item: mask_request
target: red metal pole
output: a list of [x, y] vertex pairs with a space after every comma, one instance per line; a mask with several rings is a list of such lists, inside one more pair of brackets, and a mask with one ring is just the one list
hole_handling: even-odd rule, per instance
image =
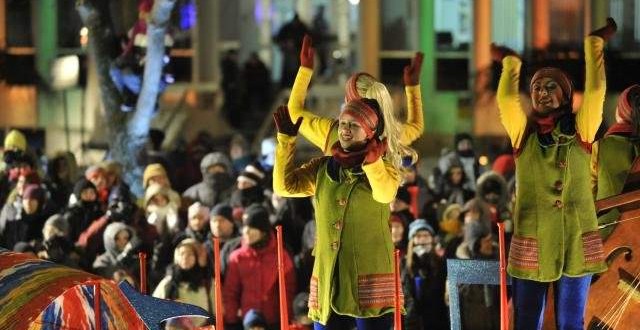
[[140, 272], [140, 292], [144, 295], [148, 294], [147, 293], [147, 278], [146, 257], [147, 259], [146, 253], [142, 252], [139, 252]]
[[213, 238], [214, 258], [214, 294], [215, 298], [216, 330], [224, 330], [223, 314], [222, 297], [221, 270], [219, 238]]
[[409, 186], [411, 187], [407, 187], [407, 189], [411, 197], [410, 210], [413, 214], [415, 218], [419, 218], [419, 214], [420, 212], [418, 204], [418, 198], [419, 188], [416, 186]]
[[286, 291], [284, 261], [284, 254], [282, 234], [282, 226], [276, 226], [277, 240], [277, 258], [279, 281], [280, 320], [280, 330], [289, 330], [288, 306], [287, 302]]
[[100, 283], [95, 281], [94, 286], [94, 313], [95, 329], [97, 330], [101, 330], [101, 296]]
[[400, 252], [397, 248], [394, 253], [394, 267], [395, 295], [394, 304], [395, 302], [394, 325], [394, 330], [402, 330], [402, 320], [401, 309], [400, 272]]
[[501, 330], [509, 330], [509, 315], [507, 295], [506, 274], [506, 266], [507, 262], [506, 259], [504, 223], [498, 221], [499, 247], [499, 260], [500, 282], [500, 301], [501, 323]]

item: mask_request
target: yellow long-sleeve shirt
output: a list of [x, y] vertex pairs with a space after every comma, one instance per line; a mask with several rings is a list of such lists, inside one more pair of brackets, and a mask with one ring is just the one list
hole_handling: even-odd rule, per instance
[[[589, 36], [584, 39], [585, 64], [586, 68], [584, 97], [582, 104], [576, 115], [576, 129], [583, 142], [592, 143], [602, 119], [603, 104], [606, 91], [606, 82], [603, 53], [604, 41], [601, 37]], [[497, 98], [501, 121], [506, 130], [514, 148], [520, 148], [525, 132], [527, 118], [520, 101], [519, 90], [520, 68], [522, 63], [518, 57], [508, 56], [502, 60], [503, 68], [498, 87]]]
[[[322, 117], [312, 113], [304, 108], [307, 91], [313, 73], [312, 69], [301, 66], [296, 77], [288, 103], [289, 112], [294, 122], [301, 116], [303, 120], [299, 131], [301, 135], [323, 151], [325, 155], [331, 155], [331, 147], [336, 141], [337, 134], [332, 134], [333, 129], [337, 131], [337, 119]], [[422, 109], [422, 102], [420, 86], [406, 86], [405, 89], [408, 110], [407, 121], [404, 125], [400, 138], [400, 142], [404, 145], [409, 145], [423, 134], [424, 126], [424, 115]]]
[[[276, 149], [276, 157], [273, 172], [273, 184], [274, 192], [280, 196], [285, 197], [305, 197], [314, 195], [316, 192], [317, 174], [320, 168], [327, 161], [327, 157], [321, 157], [313, 159], [298, 168], [295, 164], [293, 160], [295, 152], [295, 137], [291, 137], [283, 134], [278, 133], [277, 136], [278, 143]], [[373, 199], [381, 203], [390, 203], [395, 197], [396, 192], [400, 182], [400, 177], [397, 171], [391, 164], [385, 162], [380, 158], [371, 164], [366, 164], [362, 166], [364, 172], [371, 187]]]

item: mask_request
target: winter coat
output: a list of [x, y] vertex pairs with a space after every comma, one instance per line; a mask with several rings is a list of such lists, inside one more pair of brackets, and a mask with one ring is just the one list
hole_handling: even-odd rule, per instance
[[[135, 232], [131, 227], [119, 222], [115, 222], [108, 225], [104, 231], [103, 238], [105, 248], [105, 252], [97, 257], [94, 262], [93, 266], [95, 273], [106, 278], [112, 278], [114, 272], [120, 269], [124, 270], [136, 279], [139, 272], [138, 256], [137, 254], [140, 246], [140, 242]], [[130, 235], [129, 242], [123, 251], [118, 251], [115, 242], [115, 236], [122, 230], [128, 230]]]
[[[200, 168], [203, 176], [203, 181], [190, 187], [184, 192], [182, 196], [193, 201], [197, 201], [210, 208], [220, 203], [229, 201], [234, 188], [234, 181], [230, 174], [233, 169], [231, 162], [226, 155], [218, 152], [208, 154], [203, 158], [200, 164]], [[224, 165], [228, 171], [224, 174], [212, 174], [208, 173], [207, 168], [217, 164]]]
[[405, 261], [401, 272], [403, 289], [405, 297], [405, 306], [407, 313], [404, 319], [404, 329], [409, 330], [422, 330], [427, 329], [442, 330], [449, 329], [448, 309], [444, 301], [446, 277], [446, 270], [445, 259], [436, 255], [433, 251], [419, 258], [414, 254], [413, 259], [412, 272], [409, 272]]
[[[331, 155], [331, 148], [334, 143], [338, 141], [338, 127], [336, 118], [329, 118], [321, 117], [303, 108], [306, 97], [308, 87], [313, 73], [312, 69], [301, 66], [299, 69], [293, 85], [288, 104], [288, 108], [292, 119], [295, 123], [298, 117], [304, 118], [299, 130], [300, 134], [314, 145], [322, 150], [325, 155]], [[405, 91], [407, 102], [407, 119], [401, 130], [400, 142], [404, 145], [409, 145], [423, 134], [424, 126], [424, 122], [420, 84], [413, 86], [405, 86]]]
[[22, 206], [22, 198], [17, 198], [14, 202], [5, 204], [0, 213], [0, 246], [10, 249], [18, 242], [23, 241], [38, 240], [42, 239], [42, 230], [46, 221], [52, 213], [50, 209], [45, 204], [45, 208], [39, 207], [37, 211], [33, 214], [26, 214]]
[[96, 201], [87, 203], [86, 202], [78, 201], [67, 210], [64, 214], [65, 219], [68, 221], [70, 230], [69, 231], [69, 237], [72, 242], [77, 241], [81, 234], [83, 232], [88, 229], [91, 224], [102, 217], [106, 213], [102, 211], [100, 203]]
[[534, 132], [527, 134], [527, 118], [519, 100], [519, 77], [521, 62], [516, 56], [507, 56], [503, 61], [503, 68], [498, 89], [497, 98], [502, 122], [516, 151], [516, 203], [514, 211], [515, 226], [509, 255], [508, 270], [510, 275], [517, 278], [545, 282], [557, 281], [561, 276], [578, 277], [606, 270], [602, 241], [598, 230], [594, 202], [590, 182], [590, 146], [601, 123], [606, 84], [603, 54], [604, 42], [602, 38], [590, 36], [585, 38], [586, 79], [584, 96], [581, 108], [575, 115], [575, 133], [563, 133], [558, 123], [553, 131], [543, 136], [550, 142], [542, 143], [540, 134]]
[[[262, 312], [268, 324], [273, 325], [279, 322], [279, 301], [277, 261], [277, 245], [275, 235], [270, 234], [270, 240], [263, 249], [255, 249], [243, 241], [241, 247], [231, 253], [224, 280], [223, 293], [226, 323], [235, 324], [239, 323], [243, 320], [237, 316], [240, 309], [242, 317], [251, 309], [256, 309]], [[288, 306], [291, 315], [291, 303], [295, 295], [296, 284], [292, 260], [286, 251], [283, 256]]]
[[332, 157], [315, 158], [300, 167], [295, 166], [293, 162], [295, 147], [295, 137], [278, 134], [274, 172], [274, 192], [283, 197], [300, 197], [313, 195], [316, 207], [316, 224], [317, 236], [315, 248], [315, 263], [310, 285], [309, 317], [325, 325], [331, 313], [364, 317], [376, 317], [393, 311], [395, 293], [394, 286], [393, 246], [388, 223], [390, 213], [389, 204], [395, 196], [400, 180], [394, 167], [380, 159], [361, 168], [342, 169]]

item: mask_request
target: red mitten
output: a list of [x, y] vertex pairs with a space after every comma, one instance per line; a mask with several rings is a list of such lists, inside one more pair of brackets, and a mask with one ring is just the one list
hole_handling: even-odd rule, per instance
[[290, 116], [288, 108], [286, 105], [282, 105], [274, 112], [273, 116], [276, 127], [278, 132], [290, 136], [296, 136], [303, 119], [302, 117], [299, 117], [296, 123], [294, 124]]
[[420, 74], [424, 55], [425, 54], [421, 52], [417, 52], [409, 65], [405, 66], [403, 74], [403, 79], [405, 86], [414, 86], [419, 84], [420, 78]]
[[300, 58], [301, 66], [308, 68], [313, 69], [314, 63], [314, 55], [315, 49], [311, 46], [312, 40], [309, 35], [305, 35], [303, 39], [302, 46], [300, 54]]
[[364, 164], [370, 164], [376, 161], [383, 156], [387, 149], [387, 140], [386, 138], [381, 141], [376, 138], [372, 138], [367, 144], [366, 149], [366, 155], [364, 160]]
[[615, 33], [617, 30], [617, 25], [614, 19], [608, 16], [607, 20], [607, 24], [603, 27], [591, 32], [589, 36], [597, 36], [603, 38], [605, 42], [609, 40]]
[[506, 56], [514, 56], [519, 57], [517, 53], [513, 50], [507, 47], [503, 46], [495, 45], [497, 44], [493, 43], [491, 45], [491, 56], [493, 60], [497, 62], [501, 62]]

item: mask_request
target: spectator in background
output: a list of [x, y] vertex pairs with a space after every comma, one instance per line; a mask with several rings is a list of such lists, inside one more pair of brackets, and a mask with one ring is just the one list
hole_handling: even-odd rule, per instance
[[38, 252], [40, 258], [71, 267], [76, 268], [80, 267], [80, 255], [76, 252], [72, 241], [68, 240], [69, 224], [63, 216], [58, 214], [55, 214], [47, 219], [43, 228], [43, 235], [42, 250]]
[[[108, 202], [109, 188], [107, 178], [107, 174], [105, 168], [100, 165], [91, 165], [85, 172], [85, 178], [93, 183], [96, 188], [98, 195], [98, 200], [101, 204], [102, 208], [105, 209]], [[73, 204], [75, 200], [71, 199], [69, 204]]]
[[301, 20], [298, 14], [295, 12], [293, 19], [282, 26], [278, 32], [274, 39], [279, 46], [283, 56], [283, 61], [280, 88], [292, 88], [300, 62], [298, 56], [302, 47], [302, 41], [305, 35], [309, 34], [309, 29]]
[[230, 151], [230, 159], [232, 163], [233, 171], [234, 174], [240, 173], [243, 169], [251, 163], [253, 157], [252, 156], [249, 149], [249, 145], [246, 138], [240, 134], [234, 134], [231, 139], [229, 147]]
[[187, 189], [183, 194], [184, 198], [189, 200], [190, 203], [197, 201], [206, 206], [211, 208], [220, 203], [224, 202], [228, 202], [234, 189], [233, 185], [234, 183], [231, 172], [233, 168], [231, 162], [227, 156], [220, 152], [213, 152], [204, 156], [200, 163], [200, 169], [202, 173], [203, 180]]
[[403, 217], [393, 212], [390, 216], [389, 222], [391, 233], [391, 239], [394, 245], [394, 248], [400, 250], [401, 256], [402, 257], [404, 256], [407, 250], [407, 234], [408, 222], [405, 221]]
[[202, 244], [209, 241], [210, 237], [209, 223], [210, 217], [210, 212], [208, 207], [204, 206], [198, 202], [194, 202], [188, 209], [188, 217], [187, 226], [185, 230], [177, 235], [176, 241], [181, 241], [187, 238], [193, 239]]
[[50, 194], [50, 198], [57, 210], [62, 210], [68, 205], [69, 197], [73, 191], [77, 173], [77, 165], [74, 154], [70, 152], [59, 152], [48, 162], [47, 169], [47, 175], [45, 181], [46, 187]]
[[257, 165], [250, 164], [239, 174], [236, 180], [236, 189], [231, 198], [231, 205], [235, 208], [245, 208], [254, 203], [261, 204], [265, 202], [265, 196], [263, 182], [265, 175], [264, 170]]
[[468, 180], [464, 184], [464, 188], [474, 192], [477, 179], [481, 173], [480, 165], [474, 151], [473, 138], [469, 133], [459, 133], [454, 136], [454, 150], [449, 152], [438, 160], [438, 166], [442, 174], [445, 173], [451, 168], [453, 163], [460, 164]]
[[407, 253], [401, 273], [407, 313], [404, 318], [405, 330], [420, 330], [429, 329], [442, 330], [449, 329], [448, 310], [444, 302], [446, 277], [445, 260], [436, 253], [435, 231], [424, 219], [416, 219], [409, 227], [409, 241]]
[[[224, 280], [223, 293], [225, 305], [225, 323], [230, 325], [239, 324], [241, 319], [252, 309], [260, 310], [264, 314], [268, 329], [278, 329], [279, 317], [278, 281], [277, 264], [277, 248], [276, 239], [269, 221], [268, 211], [262, 206], [254, 204], [247, 208], [243, 217], [242, 246], [238, 249], [231, 253]], [[293, 264], [289, 255], [284, 253], [284, 269], [286, 280], [287, 301], [292, 303], [296, 286]], [[238, 317], [239, 311], [242, 316]], [[259, 280], [255, 276], [260, 276]]]
[[64, 214], [64, 216], [70, 227], [69, 238], [72, 242], [76, 242], [82, 232], [83, 232], [90, 226], [92, 222], [100, 218], [104, 213], [98, 200], [97, 190], [94, 184], [85, 178], [80, 178], [76, 183], [73, 189], [73, 195], [76, 202], [70, 206]]
[[147, 189], [150, 185], [155, 184], [163, 187], [172, 188], [171, 183], [167, 174], [166, 170], [162, 164], [157, 163], [153, 163], [146, 166], [146, 167], [143, 173], [143, 188]]
[[440, 241], [443, 247], [447, 247], [449, 243], [453, 241], [461, 235], [462, 231], [462, 222], [461, 220], [462, 206], [458, 204], [449, 204], [445, 209], [442, 215], [442, 217], [439, 223], [440, 230]]
[[118, 270], [123, 270], [130, 276], [137, 279], [139, 275], [138, 251], [140, 243], [134, 230], [123, 223], [115, 222], [108, 225], [105, 230], [103, 237], [105, 252], [97, 257], [92, 265], [95, 273], [106, 278], [113, 279], [114, 273]]
[[[215, 302], [214, 290], [212, 290], [210, 281], [206, 272], [198, 262], [201, 252], [201, 245], [194, 239], [189, 238], [182, 241], [177, 245], [173, 254], [173, 264], [167, 269], [167, 273], [157, 286], [153, 292], [153, 297], [178, 301], [198, 306], [208, 311], [211, 315], [215, 315], [214, 300]], [[193, 326], [199, 326], [204, 323], [202, 319], [190, 318], [181, 322], [188, 322]]]
[[468, 188], [468, 184], [469, 179], [466, 175], [465, 171], [461, 163], [459, 163], [457, 159], [453, 159], [449, 164], [449, 166], [444, 173], [442, 180], [438, 183], [436, 191], [442, 203], [448, 204], [455, 203], [463, 205], [475, 196], [474, 191]]
[[252, 116], [249, 118], [258, 118], [267, 113], [270, 108], [272, 91], [271, 93], [271, 82], [270, 73], [267, 67], [256, 52], [252, 52], [244, 66], [243, 73], [244, 92], [246, 96], [246, 100], [247, 104], [246, 108]]
[[325, 5], [319, 5], [312, 22], [312, 31], [311, 31], [315, 44], [316, 54], [318, 55], [319, 63], [318, 75], [322, 76], [326, 74], [328, 67], [328, 62], [330, 54], [329, 41], [330, 35], [329, 25], [325, 17]]
[[222, 86], [224, 101], [223, 108], [223, 112], [229, 123], [235, 128], [240, 128], [243, 111], [239, 108], [240, 94], [240, 71], [237, 52], [234, 48], [226, 52], [222, 59], [220, 64], [222, 77], [221, 88]]

